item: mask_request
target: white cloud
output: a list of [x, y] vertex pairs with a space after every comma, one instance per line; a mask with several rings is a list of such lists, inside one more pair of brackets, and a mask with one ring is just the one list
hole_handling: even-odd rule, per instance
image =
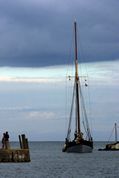
[[37, 78], [33, 77], [35, 78], [32, 78], [28, 77], [30, 78], [24, 77], [25, 78], [19, 77], [0, 77], [0, 82], [14, 82], [29, 83], [51, 83], [58, 82], [62, 82], [62, 80], [61, 79], [51, 78], [44, 78], [46, 77], [42, 78], [43, 77], [39, 78], [41, 77]]
[[52, 83], [56, 82], [57, 83], [61, 82], [65, 80], [65, 68], [61, 66], [62, 67], [55, 66], [53, 67], [37, 68], [25, 68], [5, 67], [1, 67], [0, 70], [0, 82], [15, 82], [34, 83]]
[[56, 119], [56, 113], [49, 111], [50, 112], [46, 111], [30, 111], [32, 112], [28, 112], [27, 115], [27, 119], [30, 120], [41, 120], [52, 119]]
[[29, 108], [27, 107], [0, 107], [0, 111], [20, 111], [27, 110]]
[[[41, 68], [11, 68], [1, 67], [0, 70], [0, 82], [12, 82], [37, 83], [61, 83], [66, 81], [66, 76], [68, 79], [68, 76], [74, 76], [74, 66], [68, 66], [64, 65], [62, 66], [57, 66]], [[96, 84], [111, 85], [118, 85], [119, 83], [119, 73], [118, 68], [119, 64], [119, 60], [116, 61], [104, 62], [87, 63], [83, 64], [79, 64], [79, 75], [82, 76], [88, 76], [89, 79], [92, 84]]]

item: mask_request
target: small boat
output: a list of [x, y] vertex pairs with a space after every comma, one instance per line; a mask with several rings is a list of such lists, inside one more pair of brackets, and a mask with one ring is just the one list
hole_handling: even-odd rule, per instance
[[101, 148], [97, 150], [100, 151], [119, 151], [119, 142], [117, 138], [117, 125], [115, 122], [113, 130], [115, 133], [115, 142], [113, 143], [106, 144], [105, 148], [101, 149]]
[[[63, 152], [80, 153], [87, 153], [92, 152], [93, 148], [93, 141], [90, 130], [88, 121], [85, 107], [83, 99], [83, 94], [82, 96], [80, 81], [78, 73], [78, 59], [77, 42], [77, 25], [75, 21], [74, 23], [74, 32], [75, 50], [75, 74], [73, 94], [71, 108], [69, 120], [68, 130], [67, 135], [66, 137], [64, 146], [62, 150]], [[85, 123], [83, 122], [85, 133], [86, 131], [86, 137], [85, 139], [81, 129], [81, 100], [82, 102], [83, 110], [85, 117]], [[75, 122], [74, 137], [75, 138], [71, 139], [71, 127], [72, 115], [74, 109], [75, 115]], [[85, 86], [87, 86], [86, 84]]]

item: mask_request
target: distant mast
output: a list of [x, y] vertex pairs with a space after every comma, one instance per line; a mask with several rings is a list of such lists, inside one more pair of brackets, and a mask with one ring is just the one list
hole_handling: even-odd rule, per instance
[[117, 124], [115, 122], [115, 142], [117, 142]]
[[76, 22], [74, 22], [74, 26], [75, 36], [75, 76], [76, 90], [76, 129], [77, 135], [81, 136], [79, 135], [81, 135], [80, 132], [81, 132], [80, 129], [80, 113], [79, 98], [79, 83], [78, 68], [78, 57], [77, 53], [78, 55], [77, 44], [77, 26]]

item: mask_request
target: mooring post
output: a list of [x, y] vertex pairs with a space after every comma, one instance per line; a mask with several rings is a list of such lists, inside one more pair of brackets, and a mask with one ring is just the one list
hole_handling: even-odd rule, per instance
[[21, 148], [26, 149], [27, 145], [26, 147], [26, 141], [25, 134], [20, 135], [22, 136], [22, 143], [23, 147]]
[[20, 134], [19, 137], [19, 141], [21, 150], [23, 146]]
[[26, 145], [26, 149], [29, 149], [28, 139], [27, 138], [25, 139]]

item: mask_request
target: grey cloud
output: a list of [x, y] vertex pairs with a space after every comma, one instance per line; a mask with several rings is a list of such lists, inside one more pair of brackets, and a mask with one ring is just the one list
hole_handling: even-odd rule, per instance
[[[74, 19], [76, 18], [78, 24], [78, 28], [80, 56], [82, 62], [98, 61], [103, 60], [113, 60], [119, 58], [119, 52], [118, 54], [119, 44], [119, 37], [118, 33], [119, 23], [118, 19], [119, 13], [118, 9], [119, 3], [117, 0], [104, 0], [100, 1], [96, 0], [92, 0], [88, 1], [84, 0], [79, 1], [77, 0], [74, 1], [70, 0], [62, 1], [49, 0], [45, 1], [29, 0], [24, 1], [20, 0], [13, 0], [9, 1], [8, 0], [4, 1], [0, 1], [0, 66], [14, 66], [37, 67], [41, 66], [54, 65], [65, 64], [69, 57], [70, 53], [70, 49], [73, 48], [73, 23]], [[73, 56], [73, 49], [72, 50], [72, 58]]]

